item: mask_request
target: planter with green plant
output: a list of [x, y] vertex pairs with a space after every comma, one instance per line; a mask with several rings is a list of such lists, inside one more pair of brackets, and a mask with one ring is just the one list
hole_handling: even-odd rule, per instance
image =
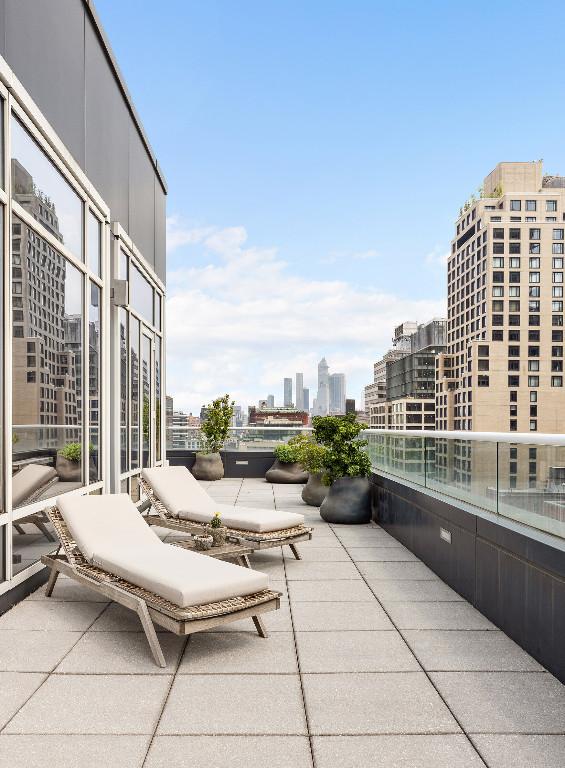
[[322, 503], [328, 494], [329, 486], [324, 484], [323, 480], [324, 468], [324, 460], [327, 449], [326, 447], [317, 443], [313, 435], [303, 440], [300, 446], [299, 455], [300, 464], [308, 474], [308, 480], [302, 491], [301, 497], [308, 505], [320, 507]]
[[220, 452], [228, 436], [231, 421], [234, 411], [234, 401], [230, 401], [229, 395], [227, 394], [222, 397], [214, 399], [208, 406], [206, 417], [201, 427], [203, 437], [204, 447], [202, 451], [197, 452], [192, 472], [195, 477], [200, 480], [220, 480], [224, 475], [224, 468]]
[[370, 489], [368, 477], [371, 471], [370, 459], [364, 448], [367, 444], [366, 440], [360, 439], [359, 435], [366, 425], [357, 421], [355, 413], [342, 416], [313, 417], [314, 438], [327, 449], [322, 459], [323, 469], [322, 481], [331, 487], [320, 508], [320, 514], [327, 523], [360, 524], [369, 522], [371, 518]]
[[300, 435], [290, 439], [287, 443], [279, 445], [274, 449], [275, 461], [271, 468], [266, 473], [266, 481], [272, 483], [278, 483], [291, 484], [306, 483], [309, 475], [304, 470], [300, 463], [300, 448], [303, 437]]
[[[57, 452], [55, 468], [61, 482], [82, 482], [82, 466], [81, 461], [82, 447], [80, 442], [70, 442]], [[89, 473], [91, 481], [97, 478], [97, 473], [93, 458], [94, 447], [91, 443], [89, 446]]]
[[227, 531], [227, 527], [223, 525], [220, 514], [220, 512], [216, 512], [210, 522], [206, 527], [207, 534], [212, 537], [214, 547], [224, 546], [226, 542]]

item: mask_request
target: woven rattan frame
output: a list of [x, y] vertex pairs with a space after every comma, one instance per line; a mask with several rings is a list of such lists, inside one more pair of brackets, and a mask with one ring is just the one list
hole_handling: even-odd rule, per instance
[[[280, 546], [284, 544], [291, 544], [295, 538], [310, 539], [313, 529], [303, 525], [265, 533], [229, 528], [227, 530], [227, 537], [241, 539], [252, 544], [271, 543], [275, 546]], [[140, 481], [141, 487], [157, 513], [160, 520], [159, 524], [148, 515], [148, 522], [166, 527], [172, 527], [176, 530], [185, 530], [189, 533], [198, 533], [205, 527], [203, 523], [178, 518], [173, 516], [151, 486], [145, 479], [141, 477]]]

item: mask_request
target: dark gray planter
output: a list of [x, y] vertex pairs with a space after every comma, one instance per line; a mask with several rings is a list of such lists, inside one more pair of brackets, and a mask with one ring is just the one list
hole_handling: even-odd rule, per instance
[[327, 495], [330, 487], [323, 485], [321, 481], [321, 475], [319, 474], [309, 474], [307, 482], [302, 491], [302, 499], [309, 505], [317, 507], [320, 507]]
[[71, 461], [60, 454], [57, 454], [56, 459], [56, 464], [55, 469], [61, 482], [69, 482], [80, 483], [82, 479], [82, 467], [80, 462]]
[[192, 473], [197, 480], [219, 480], [224, 477], [224, 468], [221, 456], [219, 452], [206, 454], [200, 453], [196, 454], [195, 462], [192, 468]]
[[265, 477], [268, 483], [306, 483], [308, 478], [308, 473], [305, 472], [300, 464], [296, 462], [290, 463], [285, 463], [281, 462], [277, 458], [271, 468], [267, 471]]
[[366, 524], [371, 520], [370, 487], [368, 478], [360, 477], [343, 477], [335, 480], [329, 489], [329, 493], [320, 508], [320, 515], [327, 523], [348, 524]]

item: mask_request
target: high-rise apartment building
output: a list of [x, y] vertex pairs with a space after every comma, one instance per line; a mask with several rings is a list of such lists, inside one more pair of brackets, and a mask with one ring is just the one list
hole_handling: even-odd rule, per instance
[[307, 412], [308, 412], [310, 407], [309, 398], [309, 388], [303, 388], [303, 410]]
[[460, 212], [448, 262], [448, 310], [447, 349], [436, 361], [436, 428], [441, 429], [562, 433], [565, 422], [563, 378], [563, 307], [565, 224], [565, 177], [543, 176], [541, 162], [501, 162], [485, 179], [480, 198], [469, 201]]
[[295, 405], [298, 410], [304, 410], [303, 391], [304, 391], [303, 380], [303, 373], [299, 373], [297, 372], [295, 376], [295, 386], [296, 400]]
[[293, 405], [292, 394], [292, 379], [284, 377], [284, 407], [289, 407]]
[[345, 374], [340, 373], [329, 374], [329, 410], [331, 414], [345, 414], [346, 389], [346, 383]]
[[266, 403], [268, 408], [274, 408], [275, 404], [275, 402], [274, 395], [270, 394], [268, 395], [267, 396]]
[[324, 356], [318, 364], [318, 384], [317, 397], [315, 398], [314, 407], [315, 415], [327, 415], [329, 412], [329, 367]]

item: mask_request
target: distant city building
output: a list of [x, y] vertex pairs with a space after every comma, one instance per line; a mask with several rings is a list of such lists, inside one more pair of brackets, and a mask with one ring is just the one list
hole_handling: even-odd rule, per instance
[[309, 412], [310, 408], [309, 397], [309, 388], [303, 388], [303, 410], [307, 412]]
[[529, 162], [501, 162], [484, 180], [481, 198], [466, 203], [457, 220], [448, 263], [448, 311], [447, 350], [437, 361], [436, 404], [438, 428], [476, 431], [561, 433], [565, 431], [563, 373], [565, 221], [565, 177], [543, 176], [542, 161]]
[[356, 411], [355, 403], [355, 399], [351, 398], [347, 398], [345, 402], [345, 413], [355, 413]]
[[171, 419], [172, 421], [172, 416], [174, 408], [174, 404], [173, 397], [166, 395], [165, 403], [166, 411], [166, 419], [167, 425]]
[[318, 386], [317, 395], [314, 401], [314, 415], [327, 415], [329, 412], [329, 367], [324, 356], [318, 364]]
[[275, 404], [275, 400], [274, 395], [270, 394], [267, 397], [266, 403], [268, 408], [274, 408]]
[[295, 373], [295, 405], [298, 410], [304, 410], [305, 406], [304, 405], [303, 395], [304, 391], [303, 380], [303, 373]]
[[265, 426], [307, 426], [309, 419], [308, 413], [304, 411], [299, 411], [293, 407], [268, 408], [259, 409], [254, 406], [250, 406], [248, 416], [248, 426], [256, 425]]
[[340, 373], [329, 374], [329, 411], [333, 414], [345, 414], [346, 389], [346, 383], [345, 374]]
[[284, 398], [283, 402], [285, 407], [290, 407], [293, 405], [292, 392], [292, 378], [288, 378], [284, 377]]

